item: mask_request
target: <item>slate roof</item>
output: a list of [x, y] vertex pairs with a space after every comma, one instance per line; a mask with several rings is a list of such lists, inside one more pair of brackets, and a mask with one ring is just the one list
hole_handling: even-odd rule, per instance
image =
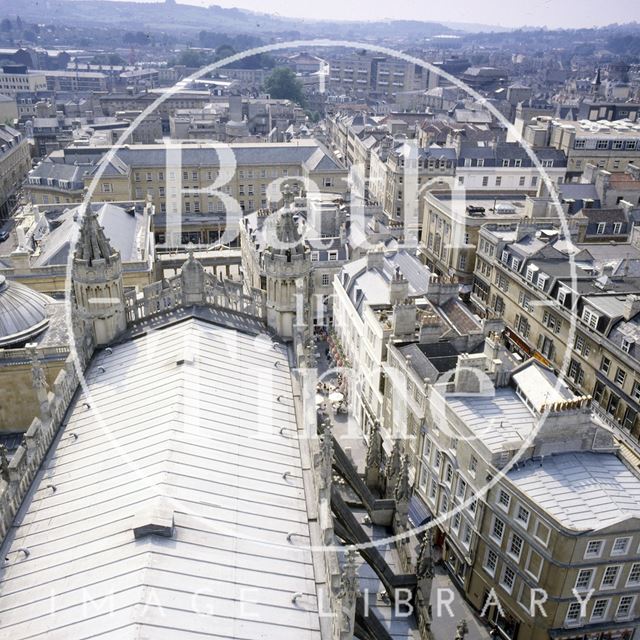
[[[301, 140], [296, 143], [279, 144], [263, 143], [258, 144], [242, 143], [230, 145], [237, 165], [242, 166], [287, 165], [304, 165], [315, 171], [340, 171], [345, 170], [324, 149], [316, 144], [310, 144], [305, 140]], [[164, 167], [166, 163], [166, 147], [162, 145], [137, 145], [132, 147], [121, 147], [114, 155], [111, 163], [113, 167], [107, 169], [107, 175], [121, 174], [126, 166], [133, 169], [151, 167]], [[201, 145], [184, 145], [182, 151], [182, 166], [217, 166], [221, 163], [217, 149], [211, 146]], [[98, 161], [94, 173], [98, 167]]]
[[[112, 203], [92, 203], [92, 209], [97, 212], [98, 220], [111, 244], [120, 254], [122, 262], [135, 262], [144, 258], [144, 247], [139, 244], [144, 230], [143, 216], [138, 213], [133, 215], [123, 208]], [[34, 266], [42, 266], [67, 264], [71, 243], [78, 233], [80, 206], [67, 209], [56, 219], [60, 224], [51, 230], [46, 236], [41, 246], [40, 253], [35, 256], [33, 262]]]
[[[43, 161], [29, 173], [29, 178], [39, 178], [44, 181], [42, 184], [46, 184], [46, 180], [51, 179], [58, 183], [62, 180], [64, 180], [83, 186], [83, 177], [89, 170], [89, 165], [84, 165], [66, 164], [48, 161]], [[29, 187], [34, 186], [30, 183]], [[55, 184], [54, 186], [59, 186], [59, 184]]]
[[346, 292], [360, 315], [362, 315], [365, 302], [374, 305], [390, 305], [389, 284], [394, 275], [397, 266], [409, 284], [408, 291], [409, 297], [414, 298], [422, 296], [428, 291], [430, 272], [416, 257], [404, 250], [400, 250], [385, 254], [382, 263], [382, 267], [374, 268], [367, 268], [368, 259], [366, 256], [345, 265], [340, 273]]
[[[475, 144], [461, 144], [458, 161], [458, 166], [464, 166], [465, 159], [483, 159], [485, 168], [490, 166], [502, 167], [502, 160], [521, 160], [522, 167], [530, 167], [534, 166], [525, 149], [518, 143], [505, 142], [492, 146], [479, 146]], [[563, 151], [550, 147], [539, 147], [534, 150], [537, 157], [540, 161], [545, 160], [553, 160], [554, 167], [561, 167], [566, 166], [566, 156]]]

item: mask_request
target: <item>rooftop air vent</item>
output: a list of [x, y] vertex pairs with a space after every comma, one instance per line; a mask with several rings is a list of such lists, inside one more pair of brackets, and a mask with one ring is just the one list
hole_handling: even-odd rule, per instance
[[174, 531], [174, 510], [162, 501], [153, 506], [145, 509], [133, 517], [132, 529], [135, 537], [137, 539], [152, 535], [169, 538], [173, 537]]

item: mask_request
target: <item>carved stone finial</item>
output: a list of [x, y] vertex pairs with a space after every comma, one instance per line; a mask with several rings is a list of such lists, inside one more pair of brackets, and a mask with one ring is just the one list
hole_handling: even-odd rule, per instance
[[46, 393], [48, 390], [48, 386], [44, 369], [39, 358], [36, 346], [32, 344], [27, 345], [27, 350], [31, 359], [32, 384], [36, 391], [44, 390]]
[[341, 585], [341, 596], [351, 595], [355, 601], [355, 597], [359, 594], [359, 586], [356, 563], [357, 553], [353, 548], [348, 548], [346, 555], [346, 560], [342, 574]]
[[9, 467], [9, 463], [7, 453], [7, 449], [4, 445], [0, 445], [0, 475], [6, 482], [10, 481]]
[[425, 533], [425, 534], [420, 547], [416, 565], [416, 576], [420, 579], [426, 578], [432, 580], [435, 574], [434, 570], [432, 552], [432, 532], [429, 528]]
[[325, 489], [331, 486], [333, 460], [333, 454], [334, 450], [333, 443], [333, 439], [330, 425], [326, 424], [324, 428], [324, 432], [320, 438], [320, 486]]
[[340, 577], [340, 586], [337, 596], [339, 608], [339, 615], [335, 617], [334, 638], [342, 640], [352, 640], [355, 626], [356, 601], [359, 594], [359, 582], [357, 574], [356, 559], [356, 552], [350, 548], [346, 554], [345, 563], [342, 569]]
[[386, 489], [387, 497], [392, 497], [394, 492], [394, 491], [401, 468], [402, 454], [402, 443], [400, 439], [396, 438], [393, 445], [391, 456], [387, 463], [385, 473], [386, 471]]
[[410, 498], [409, 469], [409, 459], [407, 455], [404, 455], [402, 459], [401, 468], [397, 483], [395, 487], [394, 496], [397, 502], [408, 502]]
[[379, 430], [379, 424], [375, 422], [371, 429], [366, 458], [366, 467], [379, 467], [381, 463], [381, 438]]
[[456, 633], [455, 640], [463, 640], [469, 631], [468, 626], [466, 621], [463, 617], [458, 623], [456, 627]]

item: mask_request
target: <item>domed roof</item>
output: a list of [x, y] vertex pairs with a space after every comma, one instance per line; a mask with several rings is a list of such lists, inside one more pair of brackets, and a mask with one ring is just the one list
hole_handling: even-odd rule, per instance
[[49, 321], [46, 309], [47, 304], [54, 302], [53, 299], [22, 284], [14, 281], [7, 281], [4, 276], [0, 276], [0, 347], [4, 347], [21, 344], [40, 333], [45, 329]]

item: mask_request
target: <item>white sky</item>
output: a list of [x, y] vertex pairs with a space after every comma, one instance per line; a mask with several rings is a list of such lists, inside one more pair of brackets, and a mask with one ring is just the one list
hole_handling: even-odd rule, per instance
[[431, 2], [423, 0], [323, 0], [319, 2], [284, 0], [187, 0], [190, 4], [206, 5], [215, 4], [225, 7], [237, 7], [267, 13], [275, 13], [288, 17], [320, 19], [338, 19], [362, 21], [388, 19], [412, 19], [433, 21], [468, 22], [514, 27], [520, 26], [581, 27], [601, 26], [613, 23], [640, 21], [640, 1], [636, 0], [556, 0], [460, 0]]

